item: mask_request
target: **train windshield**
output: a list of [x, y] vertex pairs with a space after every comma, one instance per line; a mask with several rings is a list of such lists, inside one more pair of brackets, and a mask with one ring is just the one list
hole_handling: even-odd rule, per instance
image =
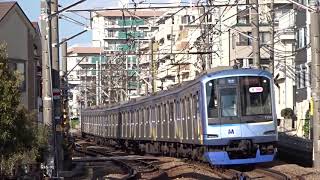
[[246, 77], [240, 77], [241, 99], [241, 106], [242, 114], [243, 116], [260, 115], [271, 115], [272, 113], [271, 97], [270, 88], [270, 81], [268, 78], [262, 77], [253, 77], [248, 76]]
[[[270, 81], [267, 77], [251, 76], [242, 76], [238, 77], [232, 77], [216, 79], [211, 80], [206, 83], [206, 93], [208, 122], [208, 124], [229, 123], [234, 123], [239, 122], [240, 119], [244, 122], [247, 121], [261, 121], [268, 120], [272, 114], [272, 106], [270, 85]], [[247, 117], [245, 118], [241, 118], [242, 117]], [[266, 116], [268, 119], [265, 119]]]

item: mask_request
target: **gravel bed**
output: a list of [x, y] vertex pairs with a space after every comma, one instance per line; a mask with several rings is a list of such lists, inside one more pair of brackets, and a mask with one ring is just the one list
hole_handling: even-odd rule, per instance
[[315, 180], [319, 180], [320, 178], [320, 170], [317, 170], [313, 168], [306, 168], [299, 166], [295, 164], [285, 164], [281, 165], [275, 166], [270, 169], [273, 169], [279, 171], [287, 175], [292, 179], [298, 179]]

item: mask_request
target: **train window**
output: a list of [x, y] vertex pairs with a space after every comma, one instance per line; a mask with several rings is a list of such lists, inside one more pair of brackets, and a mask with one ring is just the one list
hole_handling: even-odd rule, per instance
[[252, 77], [248, 76], [246, 77], [242, 77], [240, 78], [241, 96], [241, 103], [242, 115], [246, 116], [255, 115], [271, 115], [272, 113], [271, 97], [270, 86], [270, 81], [268, 78], [264, 77]]
[[232, 117], [237, 116], [237, 93], [236, 88], [221, 88], [223, 89], [219, 89], [220, 97], [221, 115], [223, 117]]
[[218, 116], [218, 101], [216, 89], [216, 80], [212, 80], [206, 83], [206, 90], [207, 108], [208, 118], [217, 118]]

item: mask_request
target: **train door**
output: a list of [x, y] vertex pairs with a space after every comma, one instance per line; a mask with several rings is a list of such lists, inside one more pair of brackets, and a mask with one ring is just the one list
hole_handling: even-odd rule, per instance
[[136, 130], [135, 135], [135, 139], [138, 139], [139, 135], [139, 129], [140, 115], [139, 113], [140, 111], [138, 108], [135, 112], [136, 115], [135, 118], [136, 116], [135, 121], [135, 128]]
[[182, 138], [183, 136], [183, 141], [186, 141], [187, 139], [187, 128], [186, 124], [187, 120], [187, 107], [186, 105], [187, 101], [185, 97], [184, 98], [182, 101], [182, 130], [183, 134]]
[[168, 138], [172, 141], [174, 140], [175, 136], [175, 130], [174, 125], [175, 119], [174, 110], [175, 106], [174, 108], [174, 102], [170, 102], [169, 105], [169, 121], [168, 134]]
[[194, 138], [194, 131], [193, 116], [193, 110], [194, 112], [193, 105], [193, 97], [191, 93], [190, 96], [187, 98], [189, 99], [188, 102], [189, 102], [188, 109], [189, 107], [188, 112], [188, 137], [190, 142], [193, 142]]
[[238, 96], [239, 91], [237, 87], [238, 86], [223, 86], [219, 87], [218, 85], [217, 92], [218, 90], [219, 108], [219, 114], [221, 126], [220, 127], [220, 134], [222, 138], [227, 137], [240, 137], [241, 135], [241, 130], [239, 124], [240, 124], [238, 99], [239, 95]]
[[145, 128], [145, 138], [148, 139], [150, 138], [150, 123], [151, 125], [150, 121], [151, 123], [150, 114], [150, 109], [148, 106], [146, 109], [146, 118], [145, 121], [146, 121], [145, 125], [146, 123]]
[[168, 114], [167, 107], [167, 103], [164, 103], [163, 106], [163, 114], [162, 121], [163, 119], [162, 133], [163, 131], [162, 138], [164, 138], [166, 141], [168, 137], [167, 127], [168, 129]]
[[156, 122], [157, 129], [156, 127], [157, 134], [156, 132], [157, 136], [158, 137], [156, 137], [158, 141], [161, 137], [161, 113], [162, 115], [161, 110], [161, 104], [157, 106], [157, 124]]
[[117, 136], [115, 137], [120, 138], [121, 136], [121, 132], [122, 122], [122, 118], [123, 112], [119, 112], [118, 115], [118, 123], [116, 124], [117, 126]]
[[178, 138], [181, 143], [182, 139], [182, 131], [181, 124], [182, 120], [180, 119], [182, 119], [181, 112], [181, 101], [182, 103], [181, 99], [177, 101], [176, 106], [176, 134], [177, 140]]
[[153, 108], [152, 106], [151, 113], [151, 136], [152, 140], [156, 140], [156, 123], [157, 119], [156, 114], [156, 106], [154, 106]]

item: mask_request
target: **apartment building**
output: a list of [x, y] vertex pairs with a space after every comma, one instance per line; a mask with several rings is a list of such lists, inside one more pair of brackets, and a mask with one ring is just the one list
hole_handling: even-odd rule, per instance
[[101, 53], [103, 52], [101, 48], [95, 47], [82, 47], [76, 46], [68, 48], [67, 69], [68, 73], [68, 82], [70, 91], [69, 94], [70, 98], [69, 102], [70, 116], [73, 117], [78, 117], [81, 108], [85, 108], [96, 105], [103, 102], [106, 98], [102, 92], [105, 86], [104, 81], [100, 81], [102, 78], [103, 74], [101, 73], [105, 67], [106, 62], [106, 58]]
[[110, 84], [111, 89], [106, 90], [108, 95], [117, 97], [113, 101], [118, 101], [125, 100], [138, 95], [138, 90], [141, 86], [137, 77], [139, 73], [138, 70], [139, 62], [137, 59], [138, 50], [142, 47], [150, 42], [150, 38], [154, 31], [158, 29], [158, 25], [155, 20], [164, 13], [156, 10], [147, 10], [127, 11], [113, 10], [115, 11], [98, 12], [94, 14], [92, 26], [93, 28], [93, 36], [92, 43], [94, 47], [102, 47], [104, 52], [109, 63], [107, 71], [109, 72], [110, 76], [106, 77]]
[[[169, 89], [173, 85], [192, 80], [196, 78], [198, 74], [207, 69], [214, 67], [214, 65], [223, 65], [223, 56], [219, 56], [224, 52], [221, 50], [222, 44], [222, 37], [210, 30], [214, 27], [218, 29], [220, 26], [216, 25], [217, 17], [219, 17], [220, 10], [219, 8], [211, 9], [209, 13], [203, 13], [208, 11], [202, 7], [193, 7], [192, 6], [182, 9], [170, 9], [160, 17], [157, 21], [159, 25], [159, 29], [154, 32], [153, 41], [151, 45], [143, 47], [143, 50], [150, 54], [152, 49], [152, 60], [150, 56], [140, 58], [141, 60], [140, 66], [142, 69], [143, 82], [142, 89], [150, 89], [153, 83], [153, 91], [157, 91]], [[153, 60], [153, 65], [150, 64]], [[148, 80], [149, 84], [146, 83]], [[145, 87], [147, 84], [148, 88]]]

